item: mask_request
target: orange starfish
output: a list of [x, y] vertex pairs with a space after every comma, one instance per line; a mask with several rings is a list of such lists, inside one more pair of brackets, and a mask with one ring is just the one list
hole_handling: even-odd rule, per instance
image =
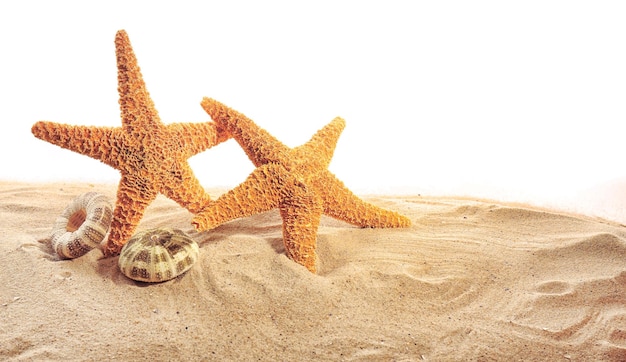
[[147, 206], [161, 193], [194, 213], [198, 212], [210, 199], [188, 165], [188, 158], [228, 139], [228, 133], [218, 131], [214, 122], [196, 123], [177, 123], [166, 125], [162, 123], [147, 90], [128, 37], [125, 31], [121, 30], [116, 33], [115, 43], [117, 59], [119, 103], [121, 111], [122, 127], [101, 127], [68, 125], [49, 122], [37, 122], [32, 128], [32, 132], [36, 137], [64, 148], [95, 158], [120, 171], [121, 175], [109, 238], [104, 247], [105, 256], [117, 254], [133, 233], [141, 219]]
[[345, 126], [345, 120], [337, 118], [315, 134], [308, 143], [292, 149], [286, 146], [245, 116], [212, 99], [203, 98], [202, 106], [216, 123], [230, 133], [244, 150], [256, 168], [243, 183], [208, 204], [204, 210], [197, 214], [192, 222], [199, 231], [210, 229], [230, 220], [278, 208], [283, 221], [283, 237], [287, 256], [312, 272], [316, 272], [316, 235], [322, 213], [362, 227], [403, 227], [411, 225], [409, 219], [395, 212], [383, 209], [367, 203], [356, 196], [327, 169], [333, 154], [338, 139]]

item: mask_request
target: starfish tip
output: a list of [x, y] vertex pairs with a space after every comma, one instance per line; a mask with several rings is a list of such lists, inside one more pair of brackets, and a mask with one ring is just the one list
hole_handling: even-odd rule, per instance
[[121, 29], [116, 32], [116, 39], [128, 39], [128, 35], [126, 31], [123, 29]]
[[218, 108], [222, 104], [216, 100], [208, 97], [204, 97], [201, 103], [202, 108], [211, 116], [215, 115]]
[[333, 121], [335, 123], [343, 129], [346, 125], [346, 121], [343, 118], [339, 117], [335, 117]]
[[43, 136], [45, 126], [45, 122], [41, 121], [37, 121], [31, 128], [31, 133], [36, 137], [41, 139]]

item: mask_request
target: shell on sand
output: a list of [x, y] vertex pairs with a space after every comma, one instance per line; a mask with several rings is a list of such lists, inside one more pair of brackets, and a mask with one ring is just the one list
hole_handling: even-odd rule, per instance
[[112, 221], [112, 208], [107, 196], [94, 192], [88, 192], [80, 195], [74, 199], [56, 220], [52, 230], [51, 241], [52, 247], [59, 256], [63, 258], [75, 258], [80, 257], [94, 248], [99, 248], [106, 236]]
[[199, 251], [199, 245], [181, 230], [169, 228], [155, 228], [135, 234], [122, 248], [118, 263], [123, 274], [134, 280], [145, 282], [163, 282], [174, 278], [189, 270], [198, 259]]

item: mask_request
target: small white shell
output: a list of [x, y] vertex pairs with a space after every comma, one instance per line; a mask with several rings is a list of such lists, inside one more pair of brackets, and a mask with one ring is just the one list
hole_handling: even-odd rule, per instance
[[112, 221], [112, 208], [106, 196], [95, 192], [88, 192], [77, 196], [56, 220], [52, 230], [51, 241], [52, 246], [56, 253], [62, 258], [75, 258], [83, 255], [94, 248], [99, 247], [106, 236]]
[[123, 274], [134, 280], [145, 282], [161, 282], [172, 279], [182, 274], [191, 268], [198, 258], [199, 252], [198, 244], [181, 230], [168, 228], [156, 228], [137, 233], [123, 247], [120, 254], [118, 264]]

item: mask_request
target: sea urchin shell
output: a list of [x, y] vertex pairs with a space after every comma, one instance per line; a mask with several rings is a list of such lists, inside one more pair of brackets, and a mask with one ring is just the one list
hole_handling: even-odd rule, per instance
[[161, 282], [172, 279], [182, 274], [191, 268], [198, 258], [199, 250], [198, 244], [181, 230], [168, 228], [155, 228], [135, 234], [122, 248], [118, 263], [123, 274], [134, 280], [145, 282]]
[[101, 247], [101, 243], [105, 238], [111, 224], [112, 218], [112, 207], [106, 196], [95, 192], [88, 192], [80, 195], [71, 202], [70, 204], [56, 220], [52, 230], [51, 241], [52, 246], [59, 256], [63, 258], [78, 258], [94, 248]]

